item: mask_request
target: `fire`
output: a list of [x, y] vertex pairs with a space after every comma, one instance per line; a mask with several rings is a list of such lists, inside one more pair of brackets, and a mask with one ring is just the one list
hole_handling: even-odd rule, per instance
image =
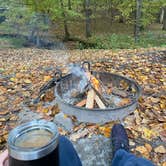
[[99, 80], [95, 79], [97, 78], [93, 76], [92, 75], [90, 81], [96, 90], [99, 90], [100, 88], [100, 84]]

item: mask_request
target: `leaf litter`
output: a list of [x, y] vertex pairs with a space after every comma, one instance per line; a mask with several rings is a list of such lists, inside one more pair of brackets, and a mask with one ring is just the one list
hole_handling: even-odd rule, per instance
[[[157, 48], [126, 50], [76, 50], [69, 51], [70, 56], [65, 59], [59, 57], [63, 54], [58, 52], [60, 51], [42, 50], [33, 48], [31, 49], [18, 49], [20, 50], [10, 49], [0, 50], [0, 77], [0, 150], [2, 150], [6, 147], [6, 143], [8, 132], [18, 124], [17, 114], [24, 109], [23, 105], [25, 104], [34, 112], [41, 113], [43, 117], [49, 120], [53, 120], [53, 117], [60, 112], [56, 104], [49, 104], [54, 101], [53, 88], [41, 97], [41, 102], [33, 105], [31, 101], [37, 97], [41, 86], [53, 77], [56, 66], [61, 67], [63, 74], [67, 72], [65, 65], [69, 63], [87, 60], [91, 62], [93, 70], [110, 72], [130, 77], [140, 84], [142, 88], [142, 95], [139, 101], [138, 108], [130, 115], [124, 119], [124, 124], [127, 130], [132, 147], [132, 152], [138, 154], [151, 160], [157, 165], [165, 165], [166, 141], [166, 50], [163, 48]], [[75, 125], [75, 127], [71, 133], [64, 131], [61, 127], [59, 130], [61, 134], [69, 136], [72, 140], [76, 141], [81, 138], [87, 137], [91, 137], [92, 134], [101, 134], [106, 137], [110, 137], [110, 132], [112, 127], [115, 122], [111, 122], [104, 125], [96, 124], [79, 123], [75, 117], [70, 117]], [[124, 103], [129, 101], [122, 101]]]

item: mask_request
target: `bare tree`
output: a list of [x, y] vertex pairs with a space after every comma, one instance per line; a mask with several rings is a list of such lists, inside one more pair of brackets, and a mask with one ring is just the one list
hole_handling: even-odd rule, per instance
[[136, 13], [135, 28], [134, 32], [135, 38], [135, 42], [138, 42], [139, 40], [140, 33], [141, 21], [141, 16], [142, 4], [142, 0], [136, 0]]

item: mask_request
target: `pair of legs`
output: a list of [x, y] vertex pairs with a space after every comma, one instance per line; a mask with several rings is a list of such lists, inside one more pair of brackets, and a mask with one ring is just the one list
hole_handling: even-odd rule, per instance
[[[119, 124], [115, 124], [112, 130], [111, 137], [111, 138], [113, 149], [113, 157], [112, 166], [155, 166], [151, 162], [143, 158], [139, 158], [129, 152], [129, 143], [128, 139], [127, 134], [123, 126]], [[82, 166], [81, 161], [76, 152], [72, 144], [66, 137], [62, 136], [60, 136], [59, 145], [59, 152], [60, 162], [60, 166]], [[8, 166], [6, 165], [8, 164], [4, 165], [3, 163], [8, 154], [7, 155], [7, 151], [4, 152], [4, 153], [0, 155], [0, 166]]]
[[[151, 162], [143, 158], [139, 158], [129, 152], [129, 142], [127, 134], [124, 128], [121, 124], [116, 124], [115, 126], [114, 124], [111, 134], [111, 138], [113, 149], [113, 155], [112, 166], [155, 166]], [[60, 150], [61, 148], [60, 153], [60, 166], [80, 166], [82, 165], [80, 160], [75, 150], [70, 141], [65, 138], [66, 137], [61, 137], [60, 140]], [[64, 161], [61, 162], [61, 159], [62, 160]]]

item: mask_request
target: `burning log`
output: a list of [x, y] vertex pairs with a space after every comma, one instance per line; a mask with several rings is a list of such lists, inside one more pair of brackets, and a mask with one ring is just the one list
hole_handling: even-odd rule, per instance
[[87, 99], [84, 99], [75, 105], [80, 107], [85, 105], [86, 108], [93, 109], [95, 105], [95, 103], [97, 104], [99, 108], [104, 109], [109, 105], [109, 104], [100, 93], [101, 93], [101, 88], [100, 81], [89, 72], [86, 72], [86, 75], [89, 81], [88, 86], [87, 84], [88, 88], [86, 89], [87, 93]]

